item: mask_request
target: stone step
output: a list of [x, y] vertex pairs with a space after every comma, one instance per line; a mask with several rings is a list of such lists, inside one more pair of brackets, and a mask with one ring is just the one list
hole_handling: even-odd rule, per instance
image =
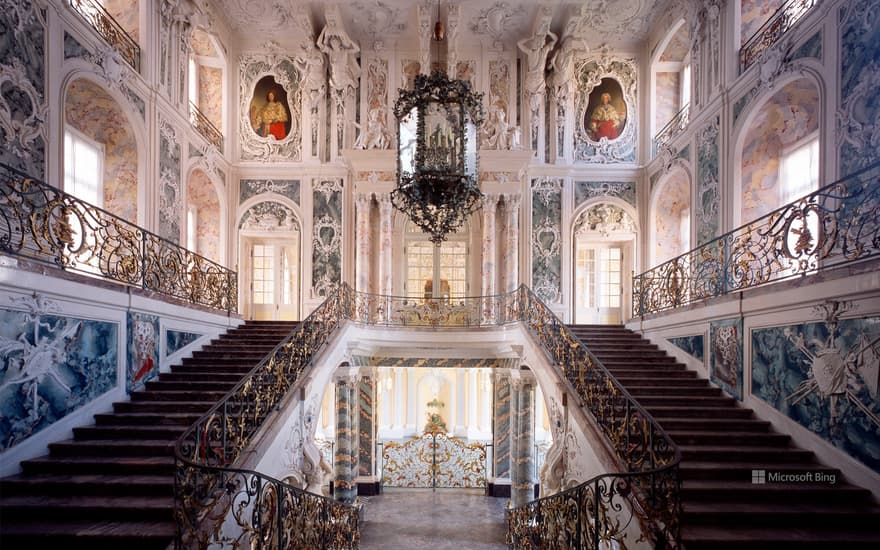
[[258, 358], [245, 359], [233, 357], [210, 359], [189, 357], [181, 359], [181, 364], [185, 366], [220, 366], [224, 366], [242, 367], [240, 366], [252, 367], [259, 363], [265, 356], [261, 356]]
[[877, 525], [880, 521], [880, 509], [865, 503], [861, 498], [854, 502], [805, 502], [783, 507], [776, 502], [753, 501], [749, 502], [688, 502], [683, 511], [683, 522], [690, 526], [701, 525], [728, 525], [737, 526], [787, 527], [807, 528], [830, 521], [839, 527], [860, 529], [867, 523]]
[[78, 427], [73, 429], [75, 441], [119, 439], [177, 439], [190, 425], [155, 425], [151, 426], [137, 425], [116, 425], [114, 426], [96, 426]]
[[176, 527], [173, 521], [146, 521], [131, 519], [125, 521], [53, 519], [50, 524], [45, 518], [35, 518], [29, 520], [12, 523], [4, 522], [0, 528], [4, 549], [29, 548], [86, 548], [90, 550], [154, 550], [166, 547], [176, 533]]
[[212, 348], [208, 350], [197, 351], [192, 354], [191, 358], [193, 362], [206, 361], [214, 362], [220, 360], [237, 360], [241, 362], [258, 362], [266, 356], [268, 352], [255, 351], [249, 348], [245, 348], [240, 350], [235, 350], [231, 349], [227, 351], [221, 351]]
[[813, 526], [809, 528], [793, 529], [782, 527], [736, 527], [696, 525], [685, 525], [682, 529], [682, 539], [686, 542], [688, 550], [718, 550], [752, 548], [781, 550], [796, 549], [822, 549], [855, 548], [876, 549], [880, 543], [880, 535], [868, 528], [857, 530], [848, 529], [842, 530], [826, 523], [824, 527]]
[[647, 406], [643, 405], [662, 426], [663, 424], [663, 419], [671, 417], [678, 418], [728, 418], [745, 419], [754, 417], [754, 413], [749, 409], [731, 406], [725, 407], [703, 407], [695, 405], [665, 405]]
[[832, 485], [828, 483], [804, 483], [762, 484], [742, 481], [710, 480], [683, 480], [682, 485], [682, 494], [684, 502], [713, 502], [764, 503], [768, 502], [781, 503], [793, 502], [798, 503], [848, 503], [857, 502], [868, 503], [871, 493], [863, 488], [843, 483]]
[[49, 444], [50, 456], [59, 457], [94, 456], [105, 457], [136, 456], [144, 457], [155, 456], [171, 456], [173, 452], [174, 438], [166, 439], [140, 440], [135, 439], [115, 440], [68, 440]]
[[725, 433], [729, 431], [740, 432], [767, 432], [770, 428], [770, 423], [765, 421], [748, 419], [726, 418], [675, 417], [664, 417], [658, 418], [655, 414], [654, 416], [663, 428], [668, 433], [679, 430], [694, 431], [712, 431]]
[[50, 495], [32, 496], [28, 495], [4, 496], [2, 509], [4, 522], [40, 517], [63, 517], [67, 519], [91, 519], [110, 520], [135, 519], [139, 521], [150, 520], [173, 520], [173, 494], [164, 496], [118, 496]]
[[682, 463], [692, 460], [702, 462], [710, 461], [717, 462], [754, 462], [758, 466], [770, 468], [773, 463], [812, 462], [814, 458], [813, 452], [801, 449], [789, 447], [736, 446], [718, 445], [713, 446], [697, 445], [678, 445], [682, 456]]
[[766, 447], [777, 446], [784, 447], [788, 445], [791, 439], [789, 435], [776, 433], [756, 433], [752, 431], [706, 431], [684, 430], [672, 430], [663, 428], [677, 445], [729, 445], [736, 444], [744, 446], [757, 446]]
[[653, 367], [627, 368], [629, 367], [609, 367], [605, 365], [608, 370], [617, 378], [626, 377], [634, 378], [645, 377], [655, 380], [673, 379], [698, 379], [696, 372], [688, 370], [682, 365], [678, 365], [673, 368], [664, 367], [662, 372], [663, 378], [658, 377], [657, 369]]
[[176, 402], [166, 401], [138, 401], [118, 402], [113, 404], [114, 411], [121, 413], [158, 413], [167, 412], [188, 413], [186, 412], [203, 414], [209, 410], [217, 401], [193, 401], [180, 401]]
[[154, 401], [172, 401], [176, 402], [201, 400], [213, 403], [217, 402], [226, 395], [227, 391], [213, 391], [173, 390], [175, 391], [168, 390], [166, 391], [139, 391], [131, 394], [131, 398], [133, 402]]
[[650, 396], [640, 396], [637, 401], [644, 407], [649, 409], [654, 406], [675, 406], [680, 407], [684, 406], [707, 407], [729, 407], [734, 405], [736, 401], [729, 397], [721, 395], [717, 396], [674, 396], [652, 395]]
[[165, 412], [163, 413], [114, 413], [98, 414], [94, 415], [96, 426], [179, 426], [188, 427], [201, 417], [201, 413], [195, 412], [186, 413], [176, 412], [171, 413]]
[[203, 374], [216, 372], [230, 374], [236, 374], [241, 378], [252, 370], [256, 366], [255, 364], [235, 365], [192, 364], [194, 365], [176, 365], [171, 367], [171, 373]]
[[110, 457], [94, 456], [72, 457], [45, 457], [24, 461], [20, 463], [25, 474], [57, 474], [61, 475], [86, 474], [155, 475], [174, 476], [174, 457], [170, 454], [166, 456], [154, 456]]
[[[764, 465], [753, 462], [707, 461], [697, 461], [689, 460], [682, 462], [680, 467], [681, 479], [750, 482], [755, 470], [764, 470], [765, 476], [769, 472], [800, 475], [809, 473], [816, 479], [828, 480], [832, 475], [838, 483], [843, 479], [840, 470], [813, 462], [791, 463], [782, 462]], [[775, 483], [771, 481], [767, 483]]]
[[643, 375], [639, 376], [631, 376], [633, 375], [622, 376], [616, 371], [612, 374], [620, 383], [628, 387], [662, 386], [666, 388], [701, 388], [708, 387], [708, 383], [706, 380], [693, 377], [651, 377]]
[[657, 385], [653, 386], [640, 386], [626, 385], [626, 389], [635, 397], [639, 399], [643, 396], [689, 397], [701, 397], [718, 396], [722, 394], [720, 388], [704, 385], [700, 387], [664, 386]]
[[238, 373], [201, 371], [199, 372], [168, 372], [160, 373], [158, 380], [165, 382], [181, 382], [186, 383], [191, 382], [198, 383], [204, 381], [208, 381], [221, 382], [233, 385], [239, 382], [244, 377]]
[[179, 381], [155, 380], [146, 382], [145, 388], [148, 392], [157, 391], [189, 391], [228, 392], [242, 377], [232, 382], [222, 381], [213, 381], [208, 377], [203, 377], [203, 380]]
[[68, 494], [91, 495], [114, 495], [119, 494], [173, 496], [174, 480], [168, 475], [136, 475], [86, 474], [36, 474], [34, 475], [15, 475], [0, 479], [0, 493], [5, 497], [30, 493], [36, 491], [45, 495], [63, 495]]

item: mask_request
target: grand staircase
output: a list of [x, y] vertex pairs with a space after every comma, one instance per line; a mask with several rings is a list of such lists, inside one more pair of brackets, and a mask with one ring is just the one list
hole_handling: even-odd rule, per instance
[[23, 473], [0, 479], [0, 548], [12, 550], [19, 548], [165, 549], [176, 532], [172, 509], [174, 474], [173, 443], [184, 431], [222, 397], [296, 326], [294, 322], [250, 321], [225, 334], [154, 381], [147, 382], [145, 390], [132, 393], [130, 401], [115, 403], [113, 413], [95, 415], [95, 424], [74, 429], [74, 438], [49, 445], [50, 455], [22, 462]]
[[[571, 329], [626, 388], [640, 404], [650, 412], [681, 449], [683, 519], [682, 537], [687, 550], [735, 548], [880, 548], [880, 511], [868, 490], [845, 483], [839, 470], [816, 462], [813, 453], [793, 446], [788, 435], [772, 432], [769, 423], [755, 418], [751, 410], [743, 407], [642, 337], [620, 326], [608, 325], [570, 325]], [[813, 478], [835, 476], [836, 482], [752, 484], [753, 470], [812, 473]]]

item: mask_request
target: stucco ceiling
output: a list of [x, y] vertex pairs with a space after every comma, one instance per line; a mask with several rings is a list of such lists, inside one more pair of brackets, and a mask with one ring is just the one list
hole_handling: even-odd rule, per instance
[[650, 22], [665, 2], [661, 0], [604, 0], [582, 1], [558, 0], [428, 0], [354, 0], [346, 2], [332, 2], [293, 0], [211, 0], [218, 16], [223, 18], [242, 45], [262, 43], [271, 40], [281, 43], [298, 43], [305, 37], [320, 31], [325, 21], [325, 11], [328, 6], [339, 6], [347, 32], [365, 48], [403, 48], [418, 45], [418, 5], [429, 8], [431, 24], [436, 21], [438, 9], [444, 21], [449, 8], [459, 5], [459, 18], [457, 47], [515, 47], [516, 41], [532, 33], [536, 19], [550, 17], [552, 30], [558, 34], [574, 34], [584, 39], [588, 45], [595, 48], [604, 44], [614, 47], [631, 47], [644, 40]]

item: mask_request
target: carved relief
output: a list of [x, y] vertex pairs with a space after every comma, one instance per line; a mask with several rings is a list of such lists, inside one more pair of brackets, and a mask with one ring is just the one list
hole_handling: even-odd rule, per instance
[[613, 233], [632, 233], [636, 231], [636, 224], [630, 215], [620, 207], [607, 203], [600, 203], [588, 208], [581, 213], [574, 225], [574, 236], [584, 236], [590, 233], [598, 233], [603, 236], [607, 236]]
[[506, 32], [510, 32], [511, 27], [517, 26], [525, 17], [526, 12], [523, 6], [511, 6], [509, 2], [503, 1], [499, 1], [490, 7], [481, 10], [476, 20], [471, 25], [471, 30], [475, 33], [487, 35], [493, 39], [495, 49], [503, 49], [503, 41]]
[[242, 216], [239, 223], [240, 230], [263, 231], [287, 231], [300, 232], [300, 225], [294, 211], [288, 207], [280, 203], [272, 201], [264, 201], [251, 206]]
[[558, 303], [562, 299], [561, 276], [561, 258], [562, 236], [561, 228], [562, 184], [561, 180], [550, 178], [532, 180], [532, 282], [535, 292], [541, 299], [551, 303]]

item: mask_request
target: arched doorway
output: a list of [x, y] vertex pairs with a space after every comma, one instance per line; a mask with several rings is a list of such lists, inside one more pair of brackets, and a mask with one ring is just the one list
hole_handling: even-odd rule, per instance
[[240, 292], [245, 318], [257, 320], [295, 320], [300, 318], [300, 266], [301, 226], [298, 218], [292, 207], [272, 200], [253, 203], [241, 216], [239, 222]]
[[588, 206], [581, 211], [573, 226], [574, 259], [573, 264], [574, 301], [573, 318], [576, 324], [619, 324], [625, 319], [631, 300], [631, 288], [629, 275], [632, 271], [637, 230], [633, 217], [623, 206], [607, 202], [599, 202]]

